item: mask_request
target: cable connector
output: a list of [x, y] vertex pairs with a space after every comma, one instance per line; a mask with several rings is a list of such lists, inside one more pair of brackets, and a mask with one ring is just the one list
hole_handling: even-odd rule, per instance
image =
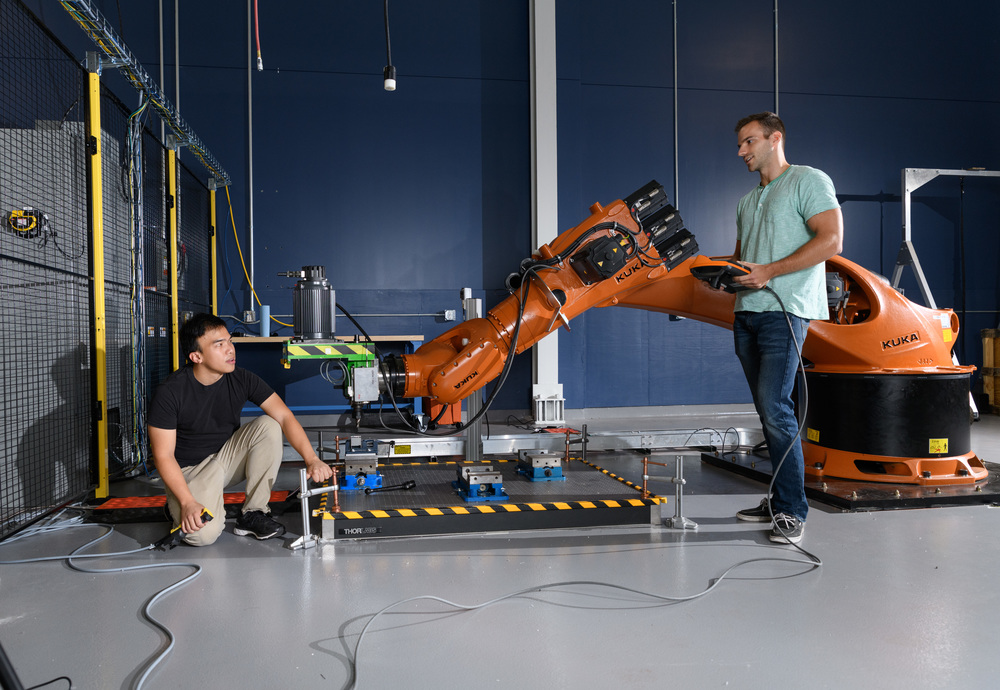
[[263, 72], [263, 65], [261, 56], [257, 55], [257, 71], [261, 72], [262, 70]]
[[384, 90], [391, 92], [396, 89], [396, 72], [395, 67], [391, 65], [387, 65], [384, 69], [383, 73], [384, 77]]

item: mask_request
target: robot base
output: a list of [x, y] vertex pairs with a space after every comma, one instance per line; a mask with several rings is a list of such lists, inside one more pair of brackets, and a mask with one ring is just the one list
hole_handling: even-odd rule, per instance
[[988, 471], [971, 449], [971, 417], [969, 405], [969, 372], [945, 370], [941, 372], [913, 372], [865, 374], [814, 371], [806, 371], [809, 399], [803, 443], [806, 473], [816, 478], [833, 477], [846, 480], [930, 486], [957, 484], [971, 485], [987, 477]]
[[[828, 477], [818, 479], [807, 473], [805, 477], [805, 490], [807, 498], [845, 511], [863, 511], [926, 508], [961, 505], [992, 505], [1000, 502], [1000, 466], [987, 462], [988, 477], [975, 485], [951, 484], [942, 486], [907, 484], [891, 484], [879, 482], [851, 480]], [[773, 475], [769, 458], [743, 453], [702, 453], [702, 461], [717, 468], [744, 476], [759, 482], [763, 488], [767, 487]]]
[[806, 477], [810, 480], [822, 480], [827, 477], [848, 480], [898, 484], [909, 484], [925, 486], [969, 485], [985, 479], [989, 472], [980, 459], [972, 452], [956, 456], [940, 458], [904, 458], [881, 456], [824, 448], [815, 444], [805, 443], [803, 449]]

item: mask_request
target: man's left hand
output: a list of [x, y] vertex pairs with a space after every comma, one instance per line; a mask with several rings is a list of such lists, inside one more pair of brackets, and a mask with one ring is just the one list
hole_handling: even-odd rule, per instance
[[751, 289], [761, 289], [766, 286], [769, 281], [773, 276], [767, 265], [757, 264], [746, 262], [740, 262], [742, 266], [750, 270], [750, 273], [739, 276], [734, 276], [732, 282], [743, 287]]

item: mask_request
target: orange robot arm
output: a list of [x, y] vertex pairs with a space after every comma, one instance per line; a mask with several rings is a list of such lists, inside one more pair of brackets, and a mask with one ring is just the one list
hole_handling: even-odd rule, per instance
[[[507, 280], [512, 294], [479, 319], [463, 322], [413, 352], [386, 361], [395, 397], [428, 397], [440, 403], [457, 403], [499, 375], [512, 351], [522, 352], [587, 309], [615, 305], [667, 313], [732, 328], [734, 295], [714, 288], [691, 272], [711, 260], [695, 255], [699, 247], [693, 235], [685, 229], [677, 211], [668, 203], [663, 188], [654, 181], [628, 197], [604, 207], [594, 203], [588, 218], [543, 247]], [[927, 309], [907, 300], [878, 276], [839, 256], [827, 261], [827, 271], [841, 276], [843, 301], [831, 311], [831, 321], [813, 323], [802, 354], [817, 370], [861, 373], [908, 370], [926, 372], [952, 369], [951, 350], [959, 325], [953, 311]]]
[[[668, 275], [669, 271], [697, 251], [697, 245], [659, 185], [653, 182], [634, 194], [605, 207], [594, 203], [586, 220], [538, 249], [538, 254], [522, 262], [520, 273], [508, 277], [508, 287], [513, 293], [482, 317], [462, 323], [419, 348], [414, 354], [388, 359], [389, 380], [396, 397], [428, 397], [440, 403], [453, 403], [463, 399], [500, 374], [509, 356], [523, 351], [589, 308], [616, 304], [620, 294]], [[727, 301], [708, 293], [716, 292], [690, 283], [690, 288], [705, 290], [707, 303]], [[720, 323], [725, 322], [725, 306], [717, 310]]]
[[[842, 257], [836, 256], [826, 261], [826, 272], [839, 280], [827, 287], [833, 292], [830, 320], [812, 321], [803, 348], [803, 357], [809, 364], [810, 371], [868, 374], [905, 372], [923, 374], [963, 371], [971, 372], [975, 367], [957, 367], [953, 365], [951, 353], [959, 327], [957, 315], [950, 309], [929, 309], [913, 303], [889, 285], [885, 279]], [[720, 294], [692, 277], [692, 271], [706, 258], [698, 256], [678, 267], [663, 280], [650, 282], [618, 297], [618, 305], [683, 316], [732, 328], [734, 296], [728, 295], [728, 311], [720, 314], [718, 300], [711, 302], [711, 293]]]
[[[917, 484], [973, 483], [986, 477], [987, 469], [971, 450], [967, 386], [974, 367], [953, 365], [951, 351], [960, 325], [953, 311], [925, 308], [906, 299], [879, 276], [842, 257], [833, 257], [826, 262], [831, 307], [829, 321], [812, 321], [803, 349], [810, 400], [802, 438], [807, 476]], [[410, 354], [386, 359], [385, 381], [396, 397], [428, 397], [439, 403], [457, 403], [499, 375], [512, 358], [589, 308], [615, 305], [667, 313], [732, 328], [735, 295], [723, 289], [726, 271], [742, 269], [725, 260], [696, 256], [697, 245], [659, 185], [655, 182], [606, 207], [594, 203], [586, 220], [540, 248], [507, 282], [512, 294], [483, 317], [460, 324]]]

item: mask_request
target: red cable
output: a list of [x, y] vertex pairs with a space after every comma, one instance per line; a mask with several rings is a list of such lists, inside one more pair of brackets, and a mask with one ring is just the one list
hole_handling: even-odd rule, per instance
[[257, 52], [259, 56], [260, 51], [259, 30], [258, 9], [258, 5], [257, 0], [254, 0], [254, 13], [255, 29]]
[[254, 24], [256, 41], [258, 64], [258, 71], [262, 68], [260, 52], [259, 27], [258, 10], [258, 5], [257, 0], [254, 0]]

